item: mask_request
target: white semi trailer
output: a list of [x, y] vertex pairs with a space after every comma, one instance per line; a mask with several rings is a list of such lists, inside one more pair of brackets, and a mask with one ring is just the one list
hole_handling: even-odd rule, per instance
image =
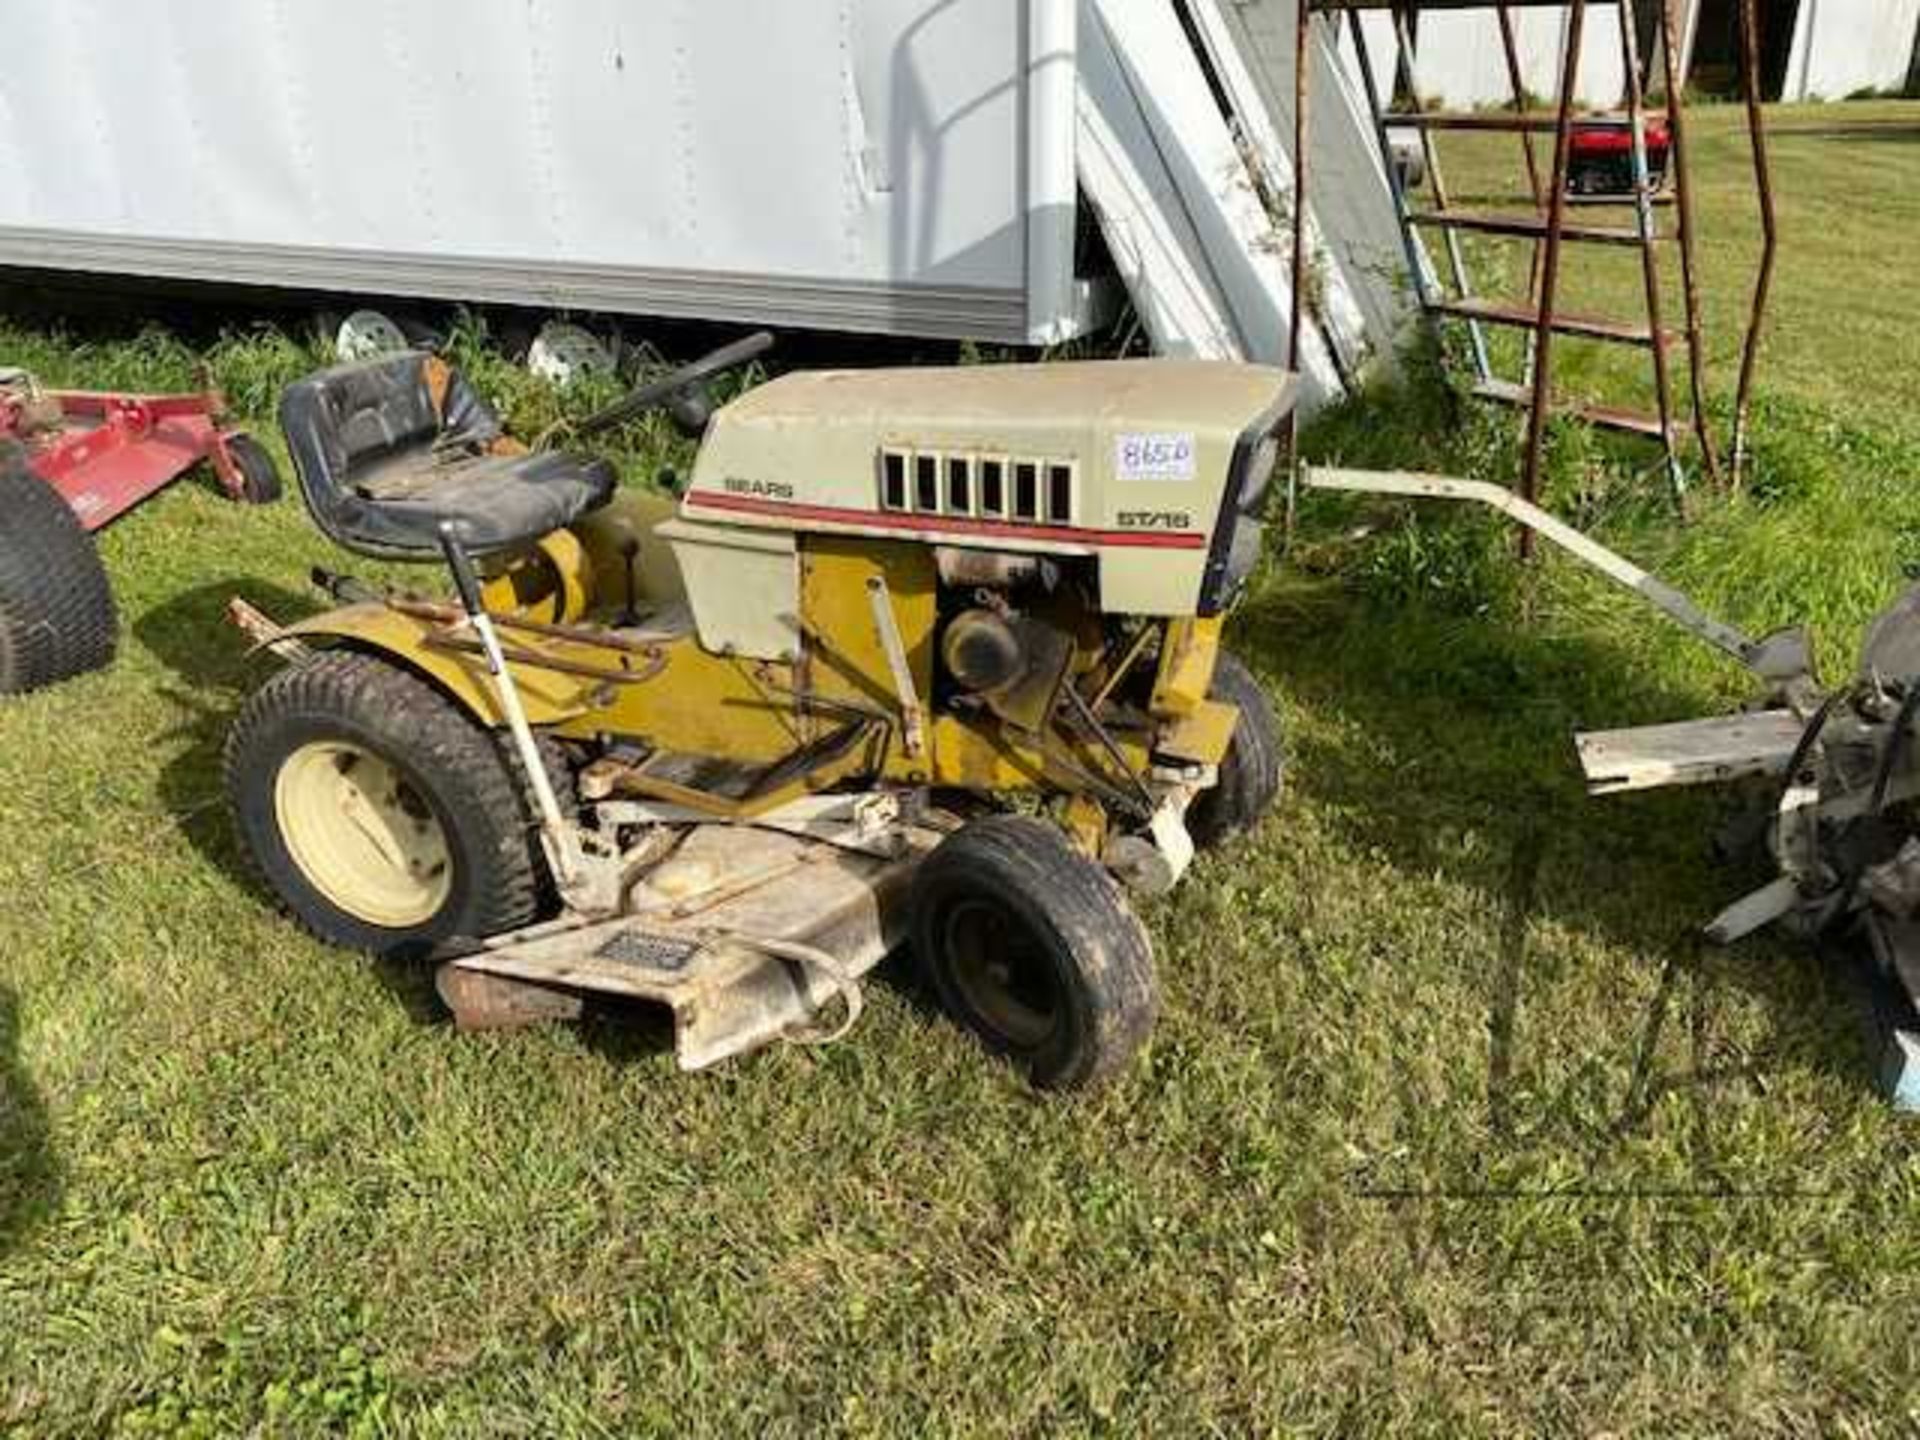
[[0, 264], [337, 291], [1041, 343], [1074, 333], [1087, 319], [1085, 288], [1075, 286], [1073, 0], [441, 0], [397, 6], [388, 0], [63, 0], [8, 8], [0, 82]]
[[[1292, 280], [1273, 248], [1279, 228], [1266, 200], [1289, 184], [1280, 76], [1255, 86], [1241, 72], [1291, 58], [1220, 50], [1282, 29], [1284, 0], [425, 0], [398, 6], [386, 0], [61, 0], [8, 13], [0, 75], [0, 267], [178, 279], [382, 299], [402, 297], [1044, 345], [1085, 333], [1127, 286], [1154, 346], [1165, 353], [1282, 362]], [[1386, 180], [1370, 142], [1351, 126], [1316, 138], [1316, 166], [1346, 173], [1340, 214], [1321, 228], [1329, 283], [1302, 340], [1308, 405], [1348, 383], [1360, 358], [1391, 352], [1380, 318], [1400, 313]], [[1108, 239], [1105, 275], [1077, 272], [1096, 230]]]

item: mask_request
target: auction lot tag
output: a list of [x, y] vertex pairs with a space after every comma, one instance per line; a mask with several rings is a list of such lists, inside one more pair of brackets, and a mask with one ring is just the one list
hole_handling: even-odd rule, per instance
[[1116, 477], [1122, 481], [1192, 481], [1195, 476], [1195, 440], [1192, 433], [1174, 432], [1121, 434], [1116, 441]]

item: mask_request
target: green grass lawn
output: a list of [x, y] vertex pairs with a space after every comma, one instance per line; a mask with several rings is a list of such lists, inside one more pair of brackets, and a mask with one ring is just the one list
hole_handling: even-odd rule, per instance
[[[1796, 107], [1770, 110], [1768, 138], [1783, 240], [1768, 318], [1762, 384], [1870, 425], [1920, 435], [1920, 367], [1912, 364], [1916, 302], [1906, 294], [1920, 252], [1920, 188], [1912, 184], [1920, 123], [1909, 101]], [[1729, 400], [1737, 375], [1762, 233], [1743, 109], [1722, 105], [1688, 111], [1709, 376], [1718, 400]], [[1510, 136], [1445, 133], [1439, 139], [1441, 161], [1456, 206], [1512, 212], [1526, 191], [1520, 139]], [[1645, 286], [1639, 250], [1570, 244], [1563, 249], [1561, 296], [1563, 308], [1639, 321], [1645, 317]], [[1654, 405], [1648, 352], [1560, 336], [1554, 343], [1571, 388], [1650, 410]], [[1467, 249], [1480, 293], [1518, 299], [1524, 292], [1530, 241], [1468, 239]], [[1685, 318], [1678, 249], [1659, 246], [1663, 323], [1678, 330]], [[1568, 221], [1631, 227], [1631, 210], [1624, 206], [1570, 207]], [[1516, 332], [1491, 330], [1512, 374], [1519, 374]], [[1684, 351], [1674, 351], [1675, 399], [1686, 397]], [[1552, 166], [1550, 137], [1534, 141], [1542, 175]], [[1675, 212], [1662, 208], [1658, 223], [1670, 234]]]
[[[698, 1077], [677, 1075], [658, 1026], [622, 1021], [462, 1038], [438, 1020], [428, 981], [305, 940], [240, 872], [217, 790], [218, 749], [231, 712], [264, 671], [219, 618], [235, 591], [281, 613], [313, 605], [302, 576], [330, 555], [294, 503], [254, 512], [182, 485], [105, 536], [124, 621], [118, 666], [0, 713], [0, 1434], [1162, 1433], [1909, 1433], [1920, 1421], [1920, 1181], [1912, 1130], [1873, 1094], [1857, 1001], [1840, 967], [1779, 940], [1714, 952], [1697, 927], [1753, 878], [1710, 862], [1711, 797], [1584, 798], [1570, 732], [1695, 714], [1745, 698], [1740, 675], [1558, 559], [1516, 577], [1507, 536], [1479, 519], [1319, 499], [1234, 624], [1234, 643], [1280, 696], [1293, 752], [1289, 793], [1258, 836], [1150, 909], [1165, 1006], [1147, 1057], [1111, 1091], [1073, 1102], [1041, 1100], [898, 985], [881, 983], [856, 1034], [827, 1051], [778, 1048]], [[1786, 241], [1754, 486], [1676, 525], [1634, 451], [1556, 435], [1551, 501], [1753, 629], [1809, 618], [1833, 675], [1920, 552], [1920, 105], [1848, 105], [1783, 113], [1777, 141]], [[1428, 391], [1389, 389], [1316, 427], [1310, 455], [1511, 475], [1510, 417], [1452, 418]], [[184, 384], [193, 356], [166, 336], [56, 335], [0, 320], [0, 355], [57, 381]], [[1744, 285], [1732, 110], [1699, 111], [1715, 313]], [[238, 337], [214, 352], [220, 378], [252, 415], [314, 357], [275, 336]], [[485, 364], [523, 434], [553, 418], [554, 398]], [[634, 480], [668, 447], [643, 435], [626, 457]]]

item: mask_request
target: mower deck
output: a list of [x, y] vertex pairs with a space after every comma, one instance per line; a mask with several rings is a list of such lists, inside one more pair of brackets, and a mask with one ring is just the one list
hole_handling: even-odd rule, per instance
[[33, 467], [65, 500], [87, 530], [99, 530], [205, 460], [228, 495], [239, 497], [244, 479], [227, 448], [231, 432], [222, 427], [220, 398], [212, 393], [159, 396], [126, 395], [78, 391], [45, 392], [61, 414], [61, 429], [51, 441], [33, 450]]
[[664, 1003], [674, 1014], [678, 1064], [693, 1071], [776, 1039], [810, 1033], [838, 995], [849, 1023], [859, 1008], [858, 980], [905, 937], [907, 887], [918, 864], [944, 831], [908, 820], [834, 834], [834, 821], [815, 819], [804, 804], [788, 815], [768, 817], [771, 828], [717, 823], [691, 824], [627, 892], [621, 913], [607, 918], [576, 914], [485, 942], [479, 951], [442, 965], [437, 984], [462, 1029], [499, 1028], [581, 1015], [589, 993]]
[[279, 494], [279, 480], [272, 458], [255, 440], [225, 423], [223, 401], [216, 389], [181, 395], [136, 395], [45, 389], [24, 369], [0, 365], [0, 598], [0, 696], [34, 690], [104, 667], [112, 659], [118, 625], [108, 578], [90, 536], [205, 461], [230, 497], [262, 504]]

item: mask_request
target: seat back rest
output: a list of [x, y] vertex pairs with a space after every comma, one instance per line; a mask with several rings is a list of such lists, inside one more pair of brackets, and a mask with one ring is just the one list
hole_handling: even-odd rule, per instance
[[440, 405], [442, 435], [485, 448], [492, 446], [503, 434], [503, 428], [495, 411], [459, 370], [447, 366], [445, 390]]
[[[418, 451], [423, 466], [442, 431], [484, 447], [501, 433], [496, 415], [464, 378], [424, 353], [411, 352], [334, 366], [290, 385], [280, 401], [280, 420], [307, 508], [320, 529], [339, 545], [363, 553], [403, 559], [437, 554], [435, 548], [383, 521], [376, 506], [355, 491], [355, 478], [407, 451]], [[442, 376], [445, 387], [437, 405], [434, 389]]]

